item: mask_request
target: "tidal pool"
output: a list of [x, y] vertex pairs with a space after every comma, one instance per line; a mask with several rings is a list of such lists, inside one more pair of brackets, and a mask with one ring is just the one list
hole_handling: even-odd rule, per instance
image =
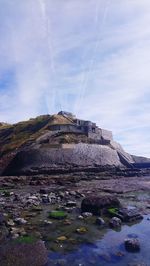
[[[93, 265], [98, 266], [111, 266], [115, 265], [122, 266], [132, 265], [133, 266], [138, 265], [143, 266], [150, 266], [150, 219], [149, 221], [150, 216], [145, 215], [143, 220], [137, 224], [131, 225], [123, 225], [120, 231], [115, 231], [111, 229], [106, 230], [106, 232], [101, 239], [97, 240], [93, 243], [87, 243], [77, 246], [75, 250], [66, 252], [63, 248], [63, 242], [62, 245], [62, 252], [55, 252], [49, 251], [49, 260], [47, 266], [51, 266], [55, 265], [60, 266], [89, 266]], [[124, 245], [124, 240], [127, 238], [138, 238], [140, 242], [141, 248], [140, 252], [136, 253], [131, 253], [126, 251]]]

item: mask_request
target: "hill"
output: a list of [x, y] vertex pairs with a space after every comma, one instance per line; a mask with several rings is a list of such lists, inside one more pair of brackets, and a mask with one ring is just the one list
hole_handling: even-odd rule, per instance
[[121, 146], [113, 140], [112, 134], [110, 131], [100, 128], [94, 122], [78, 119], [70, 113], [61, 112], [56, 115], [44, 115], [33, 118], [27, 121], [20, 122], [12, 125], [0, 123], [0, 173], [11, 175], [30, 174], [47, 173], [51, 173], [55, 171], [75, 171], [80, 168], [92, 168], [104, 166], [123, 167], [129, 168], [138, 167], [150, 167], [150, 159], [141, 157], [133, 156], [125, 152]]

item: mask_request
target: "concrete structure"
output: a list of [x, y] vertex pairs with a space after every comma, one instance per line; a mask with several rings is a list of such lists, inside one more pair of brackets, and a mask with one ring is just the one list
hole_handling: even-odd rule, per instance
[[83, 134], [92, 139], [96, 141], [100, 144], [108, 145], [113, 139], [112, 132], [104, 129], [99, 128], [96, 124], [90, 121], [80, 120], [82, 119], [77, 119], [73, 114], [63, 111], [62, 111], [57, 114], [60, 115], [61, 115], [67, 119], [68, 123], [66, 124], [57, 124], [49, 125], [48, 128], [50, 131], [68, 133], [78, 133]]

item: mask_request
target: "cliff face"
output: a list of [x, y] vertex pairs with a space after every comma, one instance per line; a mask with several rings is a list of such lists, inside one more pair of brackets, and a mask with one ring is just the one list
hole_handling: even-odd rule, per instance
[[[113, 139], [111, 134], [103, 134], [102, 135], [101, 139], [94, 137], [94, 133], [86, 133], [78, 131], [68, 131], [68, 126], [71, 123], [68, 118], [61, 115], [45, 116], [41, 116], [34, 119], [12, 125], [6, 125], [0, 128], [0, 168], [1, 174], [10, 175], [34, 174], [45, 173], [43, 172], [50, 173], [58, 169], [68, 170], [74, 170], [81, 168], [108, 166], [122, 167], [131, 168], [143, 164], [150, 166], [150, 159], [147, 159], [130, 155], [124, 151], [120, 144], [116, 143]], [[62, 125], [63, 131], [57, 130], [53, 131], [49, 129], [54, 125]], [[96, 127], [97, 132], [108, 132]], [[110, 135], [110, 139], [107, 138]]]

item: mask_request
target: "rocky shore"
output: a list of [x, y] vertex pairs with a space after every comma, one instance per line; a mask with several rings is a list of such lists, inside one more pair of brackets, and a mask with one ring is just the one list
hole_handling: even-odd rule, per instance
[[[93, 243], [104, 235], [108, 228], [115, 230], [122, 227], [125, 224], [130, 224], [139, 223], [139, 218], [132, 221], [125, 221], [118, 215], [122, 207], [128, 210], [131, 206], [141, 217], [147, 214], [147, 220], [150, 213], [150, 181], [149, 177], [145, 176], [120, 177], [119, 175], [114, 177], [107, 173], [82, 173], [77, 173], [49, 176], [42, 175], [38, 176], [10, 176], [0, 177], [0, 249], [1, 265], [13, 265], [15, 259], [17, 265], [31, 265], [44, 266], [47, 262], [48, 257], [46, 252], [68, 252], [75, 249], [83, 243]], [[99, 202], [98, 208], [106, 210], [98, 214], [93, 212], [91, 206], [86, 209], [84, 203], [85, 199], [93, 197], [97, 196], [96, 204]], [[123, 242], [127, 250], [140, 252], [140, 243], [131, 238], [126, 238]], [[52, 260], [50, 265], [69, 265], [59, 263]], [[37, 251], [40, 247], [41, 252], [36, 260], [32, 260], [33, 257], [37, 257]], [[26, 256], [30, 247], [31, 252], [30, 256]], [[109, 207], [109, 215], [105, 212]], [[13, 254], [9, 251], [13, 248]], [[102, 207], [102, 201], [104, 206]]]

